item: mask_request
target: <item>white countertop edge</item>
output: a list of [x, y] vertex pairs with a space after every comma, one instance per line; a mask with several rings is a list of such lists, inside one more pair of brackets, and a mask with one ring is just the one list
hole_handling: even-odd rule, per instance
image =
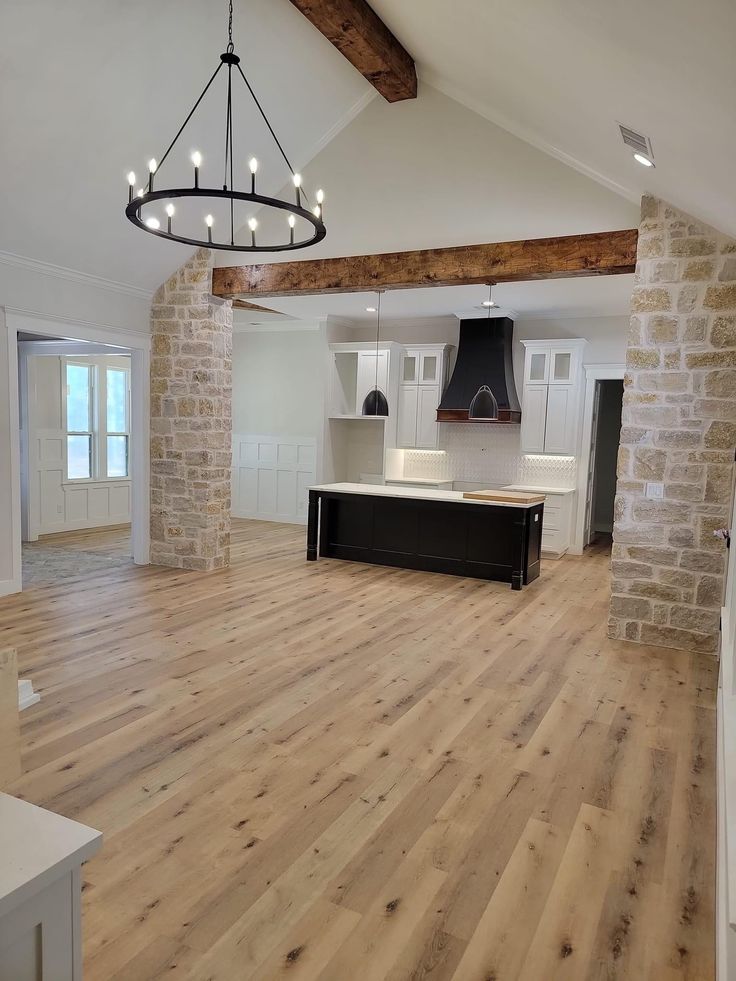
[[493, 501], [486, 501], [464, 498], [462, 491], [454, 491], [406, 486], [376, 485], [353, 483], [332, 483], [334, 484], [315, 485], [309, 488], [310, 491], [326, 491], [367, 496], [381, 496], [411, 499], [419, 499], [476, 505], [527, 509], [535, 507], [542, 502], [524, 503]]
[[0, 918], [55, 881], [93, 856], [102, 844], [102, 833], [87, 826], [6, 794], [0, 792], [0, 835], [4, 856], [0, 869]]
[[568, 488], [526, 484], [513, 484], [509, 485], [504, 485], [501, 489], [505, 490], [516, 491], [536, 492], [549, 494], [566, 495], [576, 493], [576, 488]]
[[419, 478], [401, 477], [403, 478], [385, 478], [386, 484], [408, 484], [434, 486], [441, 484], [452, 484], [453, 480], [449, 478], [445, 479]]

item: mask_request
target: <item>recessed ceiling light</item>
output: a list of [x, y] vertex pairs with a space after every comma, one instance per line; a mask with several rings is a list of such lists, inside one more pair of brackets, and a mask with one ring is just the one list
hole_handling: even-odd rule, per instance
[[481, 305], [485, 308], [493, 308], [497, 306], [497, 305], [494, 301], [490, 300], [485, 300], [487, 301], [482, 301]]
[[367, 308], [366, 306], [366, 312], [373, 313], [377, 312], [377, 308], [372, 306], [368, 306]]
[[650, 168], [654, 166], [654, 162], [643, 154], [636, 152], [632, 155], [636, 161], [642, 165]]

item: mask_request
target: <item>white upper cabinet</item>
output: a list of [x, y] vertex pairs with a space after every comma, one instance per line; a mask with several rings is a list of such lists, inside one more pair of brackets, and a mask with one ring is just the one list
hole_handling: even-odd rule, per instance
[[418, 384], [420, 355], [419, 352], [407, 352], [401, 355], [400, 383], [414, 385]]
[[582, 338], [564, 341], [521, 341], [525, 348], [524, 383], [522, 404], [521, 449], [523, 453], [573, 455], [577, 454], [577, 444], [581, 398], [583, 348], [586, 342]]
[[400, 448], [436, 448], [439, 440], [439, 425], [436, 420], [436, 411], [441, 399], [448, 377], [450, 345], [417, 344], [407, 348], [401, 356], [397, 443]]
[[358, 355], [356, 412], [360, 414], [365, 397], [377, 386], [388, 397], [389, 359], [389, 352], [385, 349], [378, 352], [372, 351], [361, 351]]

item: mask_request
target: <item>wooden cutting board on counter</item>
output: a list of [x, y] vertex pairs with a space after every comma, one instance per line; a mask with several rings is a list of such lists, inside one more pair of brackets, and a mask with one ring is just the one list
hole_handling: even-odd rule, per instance
[[478, 491], [469, 491], [463, 493], [463, 498], [482, 501], [508, 503], [530, 504], [541, 503], [545, 502], [545, 494], [520, 491], [490, 490], [480, 490]]

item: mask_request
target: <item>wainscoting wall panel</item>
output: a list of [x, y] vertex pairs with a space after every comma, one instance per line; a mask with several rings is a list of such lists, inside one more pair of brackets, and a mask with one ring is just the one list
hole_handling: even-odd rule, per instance
[[80, 482], [65, 482], [64, 477], [63, 442], [65, 434], [59, 430], [37, 430], [30, 446], [29, 474], [32, 524], [34, 536], [79, 529], [129, 523], [131, 519], [131, 482], [127, 480]]
[[233, 434], [233, 458], [232, 515], [239, 517], [299, 524], [305, 524], [307, 519], [308, 487], [316, 482], [316, 466], [317, 446], [315, 437], [301, 437], [242, 434]]

